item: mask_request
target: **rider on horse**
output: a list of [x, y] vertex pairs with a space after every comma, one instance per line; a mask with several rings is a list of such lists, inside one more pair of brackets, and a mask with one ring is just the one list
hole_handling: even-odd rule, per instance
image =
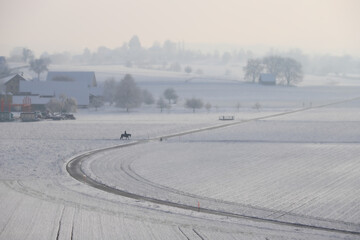
[[126, 138], [124, 139], [129, 139], [130, 136], [131, 138], [131, 134], [128, 134], [125, 130], [124, 134], [121, 134], [120, 140], [121, 139]]

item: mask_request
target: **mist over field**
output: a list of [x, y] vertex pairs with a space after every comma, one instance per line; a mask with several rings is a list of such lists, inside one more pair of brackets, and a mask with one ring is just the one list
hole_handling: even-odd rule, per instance
[[32, 59], [48, 59], [51, 65], [116, 65], [135, 68], [187, 73], [191, 73], [197, 76], [227, 77], [236, 80], [249, 80], [243, 70], [249, 60], [263, 59], [269, 56], [277, 56], [294, 59], [301, 64], [301, 73], [325, 76], [329, 75], [342, 76], [348, 78], [358, 77], [360, 70], [360, 33], [358, 25], [360, 21], [357, 11], [360, 7], [359, 2], [355, 0], [309, 1], [291, 2], [283, 0], [250, 2], [229, 0], [223, 1], [173, 1], [159, 0], [150, 2], [143, 0], [129, 2], [108, 0], [100, 2], [94, 1], [56, 1], [50, 2], [39, 0], [29, 2], [22, 0], [16, 0], [9, 2], [1, 1], [0, 28], [2, 36], [0, 43], [0, 56], [3, 56], [1, 71], [3, 77], [9, 75], [10, 69], [14, 73], [23, 71], [17, 67], [28, 65]]
[[301, 1], [177, 0], [114, 0], [94, 1], [0, 0], [0, 240], [99, 239], [226, 239], [304, 239], [328, 240], [360, 239], [360, 71], [360, 0], [305, 0]]

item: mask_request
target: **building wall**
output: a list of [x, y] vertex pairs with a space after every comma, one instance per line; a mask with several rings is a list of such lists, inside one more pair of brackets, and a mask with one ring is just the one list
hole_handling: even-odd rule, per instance
[[259, 83], [263, 85], [276, 85], [276, 77], [272, 74], [261, 74], [259, 78]]
[[260, 79], [259, 83], [263, 85], [276, 85], [276, 82], [275, 81], [271, 82], [267, 81], [263, 81]]
[[25, 81], [25, 79], [19, 75], [17, 75], [15, 76], [7, 82], [5, 83], [6, 87], [6, 92], [9, 92], [13, 94], [18, 94], [19, 92], [20, 85], [20, 81]]

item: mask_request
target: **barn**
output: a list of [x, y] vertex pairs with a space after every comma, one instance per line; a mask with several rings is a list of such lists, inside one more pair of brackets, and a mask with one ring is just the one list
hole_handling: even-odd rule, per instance
[[90, 103], [90, 99], [97, 95], [101, 94], [97, 86], [96, 78], [94, 72], [48, 72], [46, 81], [32, 80], [28, 80], [20, 75], [16, 75], [6, 82], [6, 92], [11, 93], [12, 97], [11, 102], [15, 105], [19, 105], [23, 104], [25, 98], [30, 102], [33, 108], [38, 109], [44, 109], [45, 104], [49, 102], [51, 98], [59, 98], [62, 94], [76, 99], [78, 107], [83, 108], [87, 108]]
[[28, 81], [28, 77], [27, 79], [23, 74], [16, 74], [15, 76], [7, 77], [9, 78], [4, 81], [5, 89], [6, 93], [17, 94], [19, 93], [20, 83]]
[[96, 76], [95, 78], [95, 73], [91, 71], [71, 72], [63, 72], [49, 71], [47, 75], [46, 81], [49, 82], [66, 82], [81, 83], [85, 84], [89, 87], [96, 87], [97, 85]]
[[260, 74], [259, 81], [260, 84], [265, 85], [276, 85], [276, 76], [273, 74], [267, 73], [263, 73], [265, 74]]

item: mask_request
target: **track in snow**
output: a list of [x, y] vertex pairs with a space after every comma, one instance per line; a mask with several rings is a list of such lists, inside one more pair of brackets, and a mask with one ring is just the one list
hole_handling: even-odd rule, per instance
[[315, 107], [302, 109], [251, 119], [244, 121], [240, 121], [204, 128], [163, 136], [152, 138], [153, 139], [135, 141], [129, 143], [96, 150], [80, 155], [70, 160], [66, 165], [66, 169], [71, 176], [77, 180], [88, 185], [101, 190], [118, 195], [134, 199], [183, 209], [195, 211], [200, 211], [204, 213], [235, 218], [249, 219], [249, 220], [261, 222], [266, 222], [274, 224], [289, 226], [299, 228], [303, 228], [331, 232], [354, 235], [360, 236], [360, 229], [356, 226], [350, 226], [336, 227], [332, 228], [325, 225], [313, 225], [301, 223], [284, 221], [255, 216], [251, 216], [229, 212], [216, 210], [208, 208], [200, 208], [193, 206], [160, 199], [156, 198], [148, 197], [133, 193], [117, 189], [101, 183], [87, 176], [81, 169], [81, 164], [89, 157], [98, 153], [114, 149], [124, 148], [135, 145], [142, 144], [152, 141], [156, 141], [168, 138], [174, 137], [205, 131], [227, 127], [253, 121], [267, 119], [285, 115], [291, 114], [316, 108], [320, 108], [343, 103], [358, 100], [359, 98], [352, 99], [343, 101], [319, 106]]

